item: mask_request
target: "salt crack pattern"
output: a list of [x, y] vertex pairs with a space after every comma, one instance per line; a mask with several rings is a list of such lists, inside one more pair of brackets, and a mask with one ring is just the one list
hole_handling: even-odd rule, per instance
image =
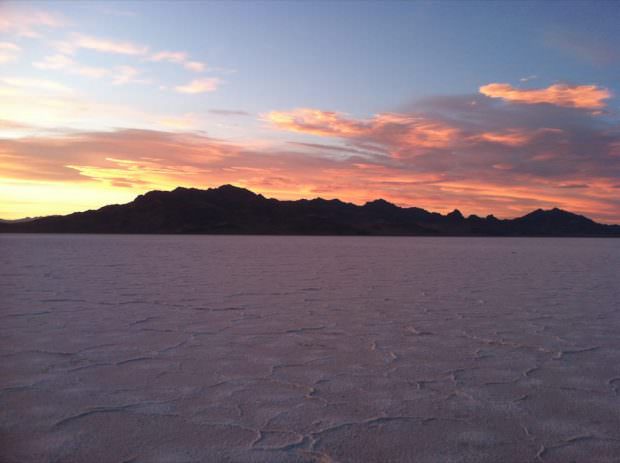
[[486, 239], [174, 236], [116, 236], [0, 235], [0, 361], [0, 459], [3, 463], [44, 462], [362, 462], [618, 462], [620, 457], [620, 288], [617, 281], [620, 258], [618, 241], [602, 239]]

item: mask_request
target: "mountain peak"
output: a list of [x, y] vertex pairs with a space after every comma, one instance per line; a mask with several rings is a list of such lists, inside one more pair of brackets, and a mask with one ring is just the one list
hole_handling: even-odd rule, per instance
[[235, 199], [239, 200], [246, 199], [262, 197], [262, 195], [259, 195], [253, 192], [248, 189], [229, 184], [225, 184], [215, 188], [209, 188], [206, 192], [212, 193], [231, 199]]
[[453, 219], [464, 219], [464, 217], [462, 213], [461, 213], [459, 209], [454, 209], [453, 211], [448, 214], [447, 215], [446, 217]]
[[388, 209], [394, 209], [394, 208], [398, 209], [398, 206], [384, 199], [380, 198], [378, 199], [366, 202], [363, 207], [379, 208]]
[[64, 233], [180, 233], [225, 234], [383, 235], [414, 235], [537, 236], [620, 236], [620, 226], [599, 224], [585, 217], [556, 208], [545, 210], [540, 209], [520, 218], [499, 220], [492, 216], [484, 218], [473, 216], [467, 221], [458, 209], [446, 215], [431, 213], [419, 208], [402, 208], [380, 198], [360, 206], [335, 199], [327, 200], [322, 199], [287, 201], [266, 198], [247, 189], [228, 184], [206, 190], [180, 187], [172, 191], [152, 191], [138, 197], [128, 204], [107, 206], [97, 210], [75, 213], [65, 216], [46, 217], [19, 223], [0, 222], [0, 232]]
[[254, 194], [254, 193], [249, 190], [245, 188], [230, 184], [224, 184], [218, 187], [210, 188], [210, 190], [217, 191], [239, 191], [248, 192]]
[[577, 214], [555, 207], [554, 208], [545, 210], [540, 208], [535, 210], [530, 213], [520, 218], [522, 219], [529, 218], [544, 218], [542, 217], [551, 218], [573, 218], [591, 220], [581, 215]]

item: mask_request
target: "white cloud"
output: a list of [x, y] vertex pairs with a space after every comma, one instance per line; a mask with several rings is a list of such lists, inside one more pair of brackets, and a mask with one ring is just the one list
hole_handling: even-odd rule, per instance
[[202, 79], [196, 79], [185, 85], [175, 87], [175, 90], [180, 93], [191, 94], [196, 94], [215, 91], [220, 83], [220, 80], [216, 78], [206, 78]]
[[34, 89], [58, 93], [71, 93], [72, 89], [60, 83], [43, 79], [24, 78], [16, 77], [9, 77], [5, 78], [2, 78], [1, 81], [13, 87]]
[[17, 60], [17, 56], [21, 50], [20, 47], [13, 43], [9, 42], [0, 42], [0, 64]]
[[107, 69], [102, 68], [86, 66], [81, 65], [65, 55], [59, 54], [48, 56], [41, 61], [35, 62], [32, 65], [40, 69], [49, 70], [63, 70], [71, 74], [75, 74], [93, 78], [99, 78], [109, 73]]
[[55, 44], [57, 49], [63, 53], [68, 54], [72, 54], [79, 49], [87, 49], [104, 53], [108, 53], [130, 55], [145, 55], [148, 51], [148, 47], [128, 41], [120, 41], [111, 39], [95, 37], [81, 34], [73, 34], [68, 41], [58, 42]]
[[136, 83], [143, 84], [150, 83], [150, 80], [144, 79], [140, 79], [137, 77], [141, 74], [140, 70], [130, 66], [120, 66], [115, 68], [116, 74], [112, 80], [113, 85], [123, 85], [132, 83]]
[[189, 70], [196, 72], [203, 72], [206, 68], [206, 64], [201, 62], [195, 61], [189, 61], [184, 63], [184, 67]]
[[188, 53], [180, 51], [160, 51], [162, 52], [155, 53], [149, 57], [149, 61], [158, 62], [167, 62], [184, 65], [182, 66], [194, 72], [203, 72], [206, 68], [206, 64], [202, 62], [190, 60]]
[[68, 66], [73, 64], [73, 61], [65, 55], [57, 54], [56, 55], [46, 56], [42, 61], [34, 62], [33, 65], [38, 68], [48, 70], [54, 70], [66, 68]]

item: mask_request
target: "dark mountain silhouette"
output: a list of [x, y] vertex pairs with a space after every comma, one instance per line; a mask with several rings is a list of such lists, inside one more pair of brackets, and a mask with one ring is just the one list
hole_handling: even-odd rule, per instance
[[585, 217], [558, 209], [536, 211], [515, 219], [500, 220], [491, 215], [484, 218], [472, 215], [466, 218], [457, 210], [445, 215], [414, 207], [401, 208], [380, 198], [360, 206], [338, 200], [313, 199], [309, 200], [285, 201], [270, 199], [242, 188], [225, 185], [218, 188], [203, 190], [191, 188], [178, 188], [172, 191], [153, 191], [139, 196], [129, 204], [105, 206], [99, 209], [62, 216], [51, 216], [23, 222], [0, 223], [0, 232], [65, 233], [157, 233], [348, 235], [429, 235], [433, 236], [468, 235], [495, 236], [620, 236], [620, 225], [606, 225], [597, 223]]
[[26, 222], [31, 221], [42, 217], [24, 217], [26, 218], [16, 219], [0, 219], [0, 223], [13, 223]]

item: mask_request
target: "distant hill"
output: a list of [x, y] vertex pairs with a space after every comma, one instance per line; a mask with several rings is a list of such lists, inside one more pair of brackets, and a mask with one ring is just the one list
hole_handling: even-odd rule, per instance
[[402, 208], [381, 199], [369, 202], [362, 206], [335, 200], [314, 199], [310, 200], [284, 201], [269, 199], [245, 189], [229, 185], [203, 190], [191, 188], [178, 188], [172, 191], [153, 191], [139, 196], [129, 204], [105, 206], [99, 209], [62, 216], [50, 216], [27, 221], [0, 223], [0, 232], [29, 233], [68, 233], [231, 234], [353, 235], [491, 236], [620, 236], [620, 225], [606, 225], [597, 223], [583, 216], [558, 209], [537, 210], [520, 218], [501, 220], [491, 215], [484, 218], [476, 216], [465, 217], [457, 210], [445, 215], [418, 208]]
[[0, 219], [0, 223], [15, 223], [26, 222], [38, 219], [39, 217], [24, 217], [26, 218], [14, 219]]

